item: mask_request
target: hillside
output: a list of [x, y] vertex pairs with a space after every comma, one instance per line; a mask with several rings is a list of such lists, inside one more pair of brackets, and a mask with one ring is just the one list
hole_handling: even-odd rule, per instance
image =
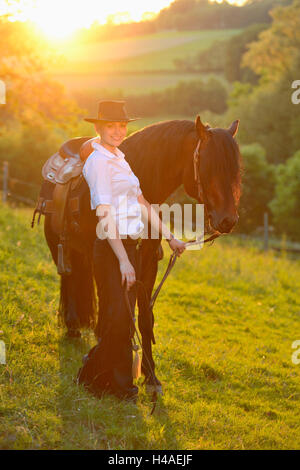
[[[58, 277], [43, 237], [43, 224], [31, 230], [30, 225], [32, 211], [28, 209], [13, 209], [0, 205], [0, 244], [1, 270], [0, 274], [1, 312], [0, 339], [6, 343], [7, 365], [0, 365], [0, 449], [288, 449], [300, 449], [299, 416], [299, 378], [300, 366], [292, 363], [292, 342], [299, 340], [300, 286], [300, 260], [292, 261], [283, 256], [277, 258], [273, 252], [263, 253], [254, 244], [239, 242], [232, 236], [225, 237], [199, 251], [186, 252], [179, 258], [154, 307], [156, 344], [154, 351], [158, 376], [164, 384], [164, 396], [160, 398], [154, 415], [150, 417], [150, 401], [141, 385], [138, 406], [123, 403], [112, 397], [96, 400], [73, 383], [83, 355], [94, 343], [93, 334], [85, 332], [82, 339], [71, 342], [65, 339], [63, 329], [58, 326], [56, 312], [58, 301]], [[165, 244], [165, 256], [159, 267], [159, 281], [168, 262], [170, 251]]]
[[114, 40], [77, 46], [68, 45], [60, 47], [60, 53], [62, 57], [62, 61], [59, 65], [58, 73], [77, 73], [81, 75], [89, 74], [93, 72], [103, 73], [104, 72], [143, 72], [169, 70], [175, 70], [173, 60], [179, 58], [184, 58], [188, 54], [193, 54], [206, 49], [216, 40], [228, 39], [235, 34], [237, 34], [242, 30], [236, 29], [234, 30], [190, 31], [168, 31], [141, 36], [134, 37], [129, 39]]
[[[103, 88], [122, 89], [128, 93], [140, 93], [154, 89], [162, 89], [175, 84], [180, 80], [196, 79], [197, 75], [190, 73], [179, 73], [174, 64], [174, 60], [187, 57], [208, 48], [215, 41], [229, 38], [241, 31], [237, 30], [205, 31], [185, 31], [179, 32], [169, 31], [122, 40], [114, 40], [71, 47], [70, 45], [60, 48], [61, 59], [52, 70], [54, 78], [63, 83], [68, 91], [95, 91]], [[201, 74], [202, 79], [206, 74]]]

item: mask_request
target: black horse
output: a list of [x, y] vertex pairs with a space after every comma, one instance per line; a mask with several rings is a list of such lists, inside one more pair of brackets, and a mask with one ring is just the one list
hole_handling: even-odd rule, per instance
[[[143, 195], [152, 204], [162, 204], [171, 193], [183, 183], [187, 194], [205, 205], [206, 224], [215, 232], [230, 233], [238, 220], [237, 210], [240, 197], [241, 179], [241, 159], [238, 145], [234, 138], [238, 129], [239, 121], [234, 121], [229, 129], [213, 128], [203, 125], [198, 115], [196, 121], [184, 120], [173, 120], [160, 122], [148, 126], [132, 134], [124, 140], [120, 147], [133, 171], [139, 179]], [[59, 311], [68, 329], [69, 335], [80, 335], [79, 329], [85, 327], [94, 327], [97, 336], [97, 301], [92, 264], [92, 249], [96, 234], [95, 228], [97, 223], [95, 211], [91, 211], [89, 188], [82, 177], [81, 184], [75, 190], [80, 199], [80, 209], [77, 221], [77, 231], [70, 231], [70, 240], [74, 242], [71, 252], [72, 274], [61, 276], [61, 286]], [[146, 383], [154, 386], [148, 359], [154, 372], [154, 363], [152, 355], [152, 343], [155, 343], [153, 332], [154, 317], [143, 296], [138, 293], [138, 323], [143, 345], [142, 370]], [[139, 278], [145, 286], [150, 300], [157, 274], [161, 239], [143, 239], [141, 247], [141, 261]], [[51, 229], [50, 215], [46, 215], [44, 228], [46, 239], [56, 265], [58, 237]], [[193, 155], [199, 141], [201, 141], [198, 171], [201, 183], [199, 192], [195, 183]]]

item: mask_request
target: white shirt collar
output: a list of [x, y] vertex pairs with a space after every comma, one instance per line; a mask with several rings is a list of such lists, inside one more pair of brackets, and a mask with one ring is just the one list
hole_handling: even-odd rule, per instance
[[111, 152], [102, 145], [96, 142], [92, 142], [92, 146], [94, 149], [99, 151], [106, 156], [110, 158], [116, 159], [120, 159], [120, 160], [125, 158], [125, 154], [118, 148], [116, 146], [116, 151], [117, 155]]

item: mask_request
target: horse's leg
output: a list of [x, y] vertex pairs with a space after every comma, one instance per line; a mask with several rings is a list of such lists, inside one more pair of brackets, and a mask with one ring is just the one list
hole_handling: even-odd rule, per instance
[[[96, 316], [96, 303], [95, 290], [93, 276], [92, 265], [84, 255], [74, 250], [70, 250], [70, 258], [72, 269], [71, 275], [61, 275], [60, 288], [59, 312], [62, 319], [68, 330], [67, 335], [73, 337], [80, 337], [80, 328], [94, 326], [94, 320]], [[49, 247], [54, 262], [57, 265], [58, 252], [57, 247], [59, 240], [58, 236], [52, 231], [50, 220], [51, 216], [45, 215], [44, 231], [47, 243]]]
[[[145, 384], [151, 387], [155, 386], [158, 392], [161, 385], [155, 374], [155, 366], [152, 354], [152, 339], [154, 343], [153, 329], [154, 321], [153, 313], [146, 302], [141, 287], [138, 292], [138, 306], [139, 310], [138, 321], [139, 329], [141, 333], [143, 350], [142, 359], [142, 372], [145, 376]], [[158, 270], [158, 261], [163, 255], [162, 250], [160, 247], [160, 240], [150, 239], [144, 239], [140, 248], [140, 259], [139, 278], [143, 283], [146, 289], [148, 300], [150, 300]], [[154, 373], [154, 377], [152, 376], [151, 369]]]

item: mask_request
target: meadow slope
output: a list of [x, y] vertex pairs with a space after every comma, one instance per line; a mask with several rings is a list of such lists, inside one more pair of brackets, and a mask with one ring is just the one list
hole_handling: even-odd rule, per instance
[[[150, 401], [141, 385], [137, 407], [108, 396], [98, 401], [73, 383], [83, 355], [94, 342], [93, 335], [86, 330], [81, 340], [68, 341], [64, 337], [64, 330], [58, 325], [57, 314], [59, 280], [43, 237], [43, 225], [30, 229], [32, 210], [7, 208], [0, 205], [0, 252], [1, 262], [0, 285], [1, 302], [0, 319], [0, 338], [6, 345], [7, 365], [0, 365], [0, 449], [194, 449], [300, 449], [299, 416], [300, 406], [299, 376], [300, 366], [292, 363], [292, 343], [300, 338], [299, 326], [300, 312], [300, 261], [276, 256], [273, 252], [262, 253], [256, 245], [237, 241], [233, 236], [217, 240], [211, 247], [185, 253], [179, 258], [155, 305], [155, 334], [157, 343], [154, 349], [157, 373], [164, 385], [164, 396], [160, 398], [154, 415], [150, 417]], [[165, 255], [159, 266], [159, 281], [169, 259], [170, 249], [164, 243]]]
[[189, 55], [193, 55], [210, 47], [214, 41], [228, 39], [242, 30], [237, 29], [227, 29], [219, 31], [218, 30], [192, 31], [167, 31], [128, 38], [97, 42], [80, 45], [65, 44], [61, 44], [59, 51], [61, 60], [51, 66], [53, 72], [56, 71], [60, 73], [77, 73], [83, 75], [95, 72], [101, 74], [108, 71], [115, 72], [135, 72], [139, 71], [143, 72], [163, 70], [175, 70], [174, 59], [185, 58]]
[[[187, 81], [201, 79], [206, 80], [216, 74], [210, 73], [190, 73], [176, 68], [174, 60], [179, 59], [185, 59], [207, 49], [216, 41], [226, 40], [242, 30], [237, 30], [205, 31], [168, 31], [125, 39], [120, 39], [82, 45], [61, 45], [59, 52], [60, 58], [55, 65], [49, 66], [54, 79], [63, 84], [72, 97], [75, 92], [92, 94], [96, 102], [101, 97], [102, 89], [122, 90], [127, 94], [141, 94], [156, 90], [160, 90], [175, 85], [181, 80]], [[222, 73], [217, 73], [218, 78], [226, 85], [226, 81]]]

